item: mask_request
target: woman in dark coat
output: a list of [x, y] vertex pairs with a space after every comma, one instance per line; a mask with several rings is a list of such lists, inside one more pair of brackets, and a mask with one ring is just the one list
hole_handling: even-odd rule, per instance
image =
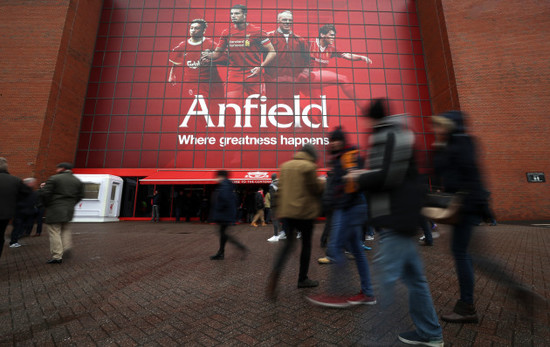
[[463, 197], [460, 221], [453, 226], [452, 242], [451, 247], [455, 262], [460, 290], [460, 298], [457, 302], [452, 313], [442, 316], [443, 321], [462, 323], [476, 323], [478, 319], [474, 303], [474, 272], [471, 255], [468, 250], [475, 225], [477, 225], [484, 205], [486, 201], [486, 194], [483, 185], [477, 160], [476, 149], [474, 141], [465, 131], [463, 114], [459, 111], [450, 111], [441, 115], [433, 117], [434, 127], [436, 138], [434, 160], [434, 171], [436, 178], [445, 192], [456, 193], [460, 192]]
[[234, 191], [234, 185], [228, 178], [228, 172], [224, 170], [217, 171], [218, 184], [212, 198], [212, 205], [210, 219], [219, 225], [220, 243], [218, 252], [209, 258], [212, 260], [224, 260], [224, 255], [225, 245], [227, 241], [234, 244], [238, 248], [240, 249], [244, 257], [248, 251], [247, 248], [234, 237], [227, 234], [227, 228], [236, 222], [238, 203], [237, 197]]

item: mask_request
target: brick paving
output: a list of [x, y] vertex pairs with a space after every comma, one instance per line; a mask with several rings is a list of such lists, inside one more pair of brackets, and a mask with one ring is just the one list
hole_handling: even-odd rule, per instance
[[[354, 307], [342, 310], [317, 308], [304, 300], [304, 295], [323, 292], [330, 265], [319, 265], [314, 261], [325, 253], [318, 247], [323, 224], [316, 224], [310, 277], [322, 281], [319, 288], [297, 290], [298, 252], [294, 253], [282, 277], [279, 300], [275, 303], [264, 300], [264, 289], [269, 271], [279, 245], [266, 242], [272, 231], [271, 227], [253, 228], [247, 225], [234, 226], [232, 232], [252, 250], [247, 259], [241, 261], [239, 252], [228, 244], [224, 261], [210, 261], [208, 257], [218, 249], [215, 225], [165, 222], [127, 222], [92, 224], [73, 224], [75, 249], [72, 257], [59, 265], [44, 264], [49, 257], [47, 236], [24, 238], [23, 247], [16, 249], [5, 248], [0, 265], [0, 345], [45, 346], [201, 346], [225, 345], [294, 346], [335, 345], [398, 346], [397, 333], [411, 329], [412, 323], [407, 313], [406, 290], [399, 286], [393, 307], [380, 313], [380, 305]], [[533, 316], [529, 317], [505, 284], [491, 280], [478, 271], [476, 275], [476, 295], [480, 324], [466, 325], [442, 323], [446, 346], [550, 346], [550, 312], [548, 302], [539, 303]], [[550, 228], [516, 224], [501, 224], [495, 227], [478, 227], [478, 234], [483, 237], [483, 254], [499, 260], [521, 280], [545, 298], [550, 298]], [[442, 226], [442, 234], [433, 247], [420, 247], [438, 315], [451, 309], [458, 295], [458, 288], [452, 259], [449, 253], [449, 231]], [[349, 285], [349, 292], [358, 291], [359, 281], [355, 273]], [[368, 252], [372, 272], [376, 275], [376, 264], [372, 264], [377, 244], [373, 242], [373, 251]]]

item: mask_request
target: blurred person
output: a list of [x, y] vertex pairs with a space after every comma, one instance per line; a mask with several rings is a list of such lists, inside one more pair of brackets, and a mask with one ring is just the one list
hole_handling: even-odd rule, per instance
[[287, 261], [296, 241], [295, 233], [296, 229], [302, 233], [302, 245], [297, 288], [308, 288], [318, 286], [318, 281], [309, 279], [308, 275], [311, 253], [313, 226], [314, 220], [320, 215], [321, 211], [320, 199], [324, 188], [324, 179], [317, 177], [317, 152], [314, 145], [307, 143], [295, 155], [293, 159], [284, 163], [280, 168], [279, 185], [277, 201], [277, 212], [276, 217], [282, 220], [287, 237], [276, 258], [272, 272], [269, 276], [266, 294], [268, 298], [274, 300], [277, 296], [277, 285], [284, 266]]
[[242, 104], [248, 96], [257, 94], [259, 96], [262, 92], [262, 76], [264, 67], [270, 64], [276, 56], [275, 50], [269, 38], [261, 28], [253, 24], [247, 22], [247, 7], [239, 4], [233, 6], [230, 10], [230, 17], [232, 25], [222, 32], [220, 41], [213, 52], [203, 52], [203, 60], [217, 60], [227, 51], [229, 62], [228, 74], [226, 82], [226, 97], [228, 102]]
[[[199, 212], [200, 218], [200, 222], [202, 223], [206, 223], [208, 219], [208, 215], [209, 213], [208, 209], [209, 207], [209, 203], [207, 195], [205, 191], [201, 200], [200, 205], [200, 214]], [[237, 222], [239, 219], [237, 215], [237, 217]]]
[[266, 224], [269, 224], [271, 221], [271, 196], [269, 190], [268, 190], [264, 197], [264, 217]]
[[522, 301], [526, 309], [530, 314], [534, 310], [536, 302], [544, 299], [520, 282], [498, 262], [486, 256], [487, 250], [487, 241], [479, 239], [482, 234], [476, 236], [473, 229], [479, 222], [487, 203], [488, 195], [483, 183], [477, 158], [477, 146], [474, 138], [466, 133], [465, 114], [460, 111], [449, 111], [432, 117], [435, 136], [435, 151], [433, 159], [434, 173], [444, 191], [450, 193], [461, 193], [462, 197], [461, 217], [459, 221], [452, 226], [451, 248], [455, 263], [460, 292], [460, 297], [456, 303], [452, 312], [441, 316], [442, 320], [452, 323], [477, 323], [479, 319], [475, 308], [474, 291], [474, 261], [479, 270], [492, 279], [501, 282], [514, 291], [516, 298]]
[[29, 193], [23, 198], [18, 200], [15, 215], [13, 222], [13, 229], [11, 235], [10, 248], [15, 248], [22, 247], [18, 240], [25, 236], [29, 236], [32, 231], [36, 217], [39, 197], [36, 191], [36, 179], [32, 178], [26, 178], [22, 181], [29, 189]]
[[276, 214], [277, 210], [278, 200], [278, 188], [279, 182], [277, 178], [277, 174], [273, 173], [271, 177], [272, 181], [269, 187], [268, 192], [270, 197], [271, 213], [271, 222], [272, 220], [274, 235], [267, 240], [269, 242], [276, 242], [286, 239], [286, 235], [282, 227], [282, 223]]
[[159, 217], [160, 219], [159, 212], [160, 196], [158, 191], [156, 190], [154, 190], [153, 195], [151, 199], [152, 211], [152, 217], [151, 221], [155, 222], [159, 222]]
[[359, 189], [366, 191], [368, 198], [370, 218], [373, 226], [380, 231], [380, 243], [376, 262], [380, 268], [379, 274], [381, 302], [386, 309], [393, 300], [395, 284], [400, 278], [407, 288], [409, 296], [409, 313], [415, 326], [415, 330], [398, 334], [399, 340], [406, 344], [432, 346], [444, 346], [442, 330], [436, 313], [420, 256], [414, 239], [420, 219], [420, 211], [426, 190], [418, 173], [414, 153], [414, 134], [408, 130], [401, 117], [389, 116], [386, 99], [378, 99], [373, 101], [366, 114], [373, 122], [373, 133], [370, 137], [368, 164], [368, 170], [354, 172], [349, 175], [349, 179], [353, 180], [359, 185]]
[[69, 223], [73, 218], [75, 205], [84, 198], [84, 184], [72, 174], [72, 164], [64, 162], [57, 165], [56, 174], [50, 177], [44, 186], [39, 192], [40, 197], [46, 209], [45, 218], [45, 222], [49, 235], [51, 259], [46, 263], [51, 264], [61, 264], [64, 255], [68, 257], [72, 248], [72, 237]]
[[435, 136], [433, 164], [435, 177], [440, 179], [440, 185], [445, 192], [452, 193], [461, 192], [464, 196], [462, 201], [461, 216], [460, 222], [453, 226], [451, 248], [456, 267], [460, 290], [460, 298], [455, 305], [452, 313], [442, 315], [442, 319], [448, 322], [471, 323], [478, 323], [478, 318], [474, 303], [474, 270], [471, 256], [468, 250], [474, 228], [478, 224], [482, 207], [486, 200], [484, 189], [477, 160], [476, 146], [472, 137], [466, 134], [463, 113], [459, 111], [451, 111], [441, 115], [432, 117]]
[[[39, 196], [36, 208], [36, 232], [33, 236], [37, 237], [41, 236], [41, 232], [42, 234], [44, 220], [45, 210], [43, 203]], [[38, 190], [39, 190], [43, 188], [45, 184], [45, 182], [43, 182], [39, 185]], [[39, 191], [36, 192], [39, 193]]]
[[17, 201], [29, 194], [29, 188], [24, 184], [22, 180], [9, 174], [8, 169], [8, 162], [6, 158], [0, 156], [0, 257], [1, 257], [5, 241], [5, 231], [10, 221], [14, 216], [16, 212]]
[[[361, 304], [371, 305], [376, 304], [370, 276], [369, 266], [364, 252], [362, 238], [362, 227], [366, 222], [367, 205], [365, 195], [357, 189], [353, 182], [347, 182], [344, 177], [350, 170], [363, 168], [363, 160], [357, 148], [348, 144], [343, 130], [339, 126], [329, 135], [329, 145], [331, 156], [331, 182], [328, 193], [330, 203], [332, 211], [332, 221], [331, 232], [328, 244], [327, 256], [334, 264], [329, 275], [329, 295], [323, 294], [310, 296], [306, 298], [314, 304], [329, 307], [346, 307], [350, 305]], [[343, 276], [346, 271], [346, 257], [343, 250], [347, 250], [354, 256], [361, 283], [359, 294], [351, 296], [344, 296], [340, 294], [344, 280]]]
[[261, 226], [265, 226], [266, 224], [264, 214], [264, 206], [265, 208], [263, 189], [260, 187], [254, 196], [254, 200], [255, 214], [251, 223], [252, 226], [256, 227], [259, 226], [257, 222], [261, 222]]
[[325, 218], [325, 223], [322, 234], [320, 240], [320, 248], [327, 248], [328, 242], [330, 236], [332, 221], [332, 206], [331, 199], [329, 193], [330, 189], [329, 188], [332, 183], [332, 170], [327, 172], [324, 191], [322, 198], [322, 213]]
[[214, 50], [215, 44], [213, 40], [204, 36], [208, 23], [203, 19], [198, 18], [192, 20], [189, 26], [189, 38], [185, 41], [180, 42], [170, 53], [169, 61], [172, 65], [169, 74], [168, 82], [175, 86], [178, 80], [178, 71], [181, 71], [181, 80], [186, 91], [183, 95], [187, 94], [190, 96], [202, 95], [205, 100], [215, 99], [219, 99], [223, 97], [223, 85], [216, 66], [210, 62], [201, 61], [203, 52], [210, 52]]
[[225, 246], [228, 241], [237, 247], [242, 253], [242, 258], [243, 260], [249, 250], [233, 236], [227, 233], [229, 226], [234, 224], [236, 222], [238, 198], [234, 192], [234, 185], [229, 179], [229, 173], [225, 170], [219, 170], [216, 177], [218, 183], [212, 196], [211, 202], [210, 219], [219, 225], [219, 229], [218, 230], [220, 235], [219, 244], [219, 248], [216, 254], [210, 257], [211, 260], [224, 260]]
[[481, 220], [480, 225], [484, 223], [486, 223], [490, 226], [496, 226], [497, 224], [494, 214], [490, 206], [490, 203], [489, 198], [491, 194], [489, 191], [486, 191], [487, 198], [482, 208], [481, 215]]
[[174, 200], [175, 210], [175, 218], [176, 222], [179, 222], [181, 217], [183, 216], [185, 203], [186, 198], [183, 191], [179, 190]]
[[276, 52], [276, 55], [271, 64], [267, 65], [265, 70], [266, 90], [266, 95], [270, 104], [271, 105], [283, 103], [289, 105], [293, 105], [294, 101], [294, 95], [298, 95], [302, 87], [296, 83], [306, 82], [309, 75], [310, 56], [307, 41], [293, 32], [293, 15], [291, 11], [286, 10], [277, 14], [277, 20], [278, 28], [267, 34]]
[[346, 96], [355, 103], [357, 108], [361, 109], [363, 105], [356, 97], [354, 87], [351, 80], [347, 76], [328, 69], [330, 62], [332, 58], [341, 58], [352, 61], [362, 61], [367, 64], [372, 64], [372, 60], [366, 56], [347, 52], [340, 52], [336, 47], [335, 41], [336, 37], [336, 27], [332, 24], [326, 24], [319, 28], [318, 38], [311, 42], [309, 50], [311, 57], [310, 65], [311, 65], [310, 77], [311, 83], [311, 97], [321, 95], [323, 86], [332, 85], [338, 85]]

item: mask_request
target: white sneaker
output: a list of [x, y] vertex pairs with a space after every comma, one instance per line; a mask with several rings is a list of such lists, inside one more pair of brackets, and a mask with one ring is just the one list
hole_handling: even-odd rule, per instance
[[266, 240], [269, 242], [277, 242], [279, 241], [279, 237], [277, 236], [273, 236], [270, 238]]
[[279, 232], [278, 239], [278, 240], [282, 240], [287, 239], [285, 232], [284, 231], [280, 233]]
[[297, 237], [295, 238], [300, 239], [301, 237], [301, 232], [298, 232], [297, 235]]
[[365, 239], [367, 241], [372, 241], [374, 240], [374, 236], [368, 235], [367, 235]]
[[419, 241], [424, 241], [425, 240], [425, 236], [423, 236], [419, 238]]
[[23, 246], [17, 242], [15, 243], [10, 245], [9, 247], [12, 248], [17, 248]]

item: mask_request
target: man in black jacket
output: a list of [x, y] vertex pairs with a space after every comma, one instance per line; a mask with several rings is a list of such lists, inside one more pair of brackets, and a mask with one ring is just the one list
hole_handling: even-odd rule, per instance
[[18, 200], [16, 213], [13, 222], [13, 228], [10, 243], [10, 248], [17, 248], [21, 246], [19, 239], [25, 236], [29, 236], [32, 231], [37, 213], [38, 199], [38, 194], [34, 189], [36, 186], [36, 180], [33, 178], [27, 178], [22, 181], [28, 187], [29, 193], [23, 198]]
[[5, 231], [10, 221], [15, 215], [17, 200], [25, 196], [29, 193], [28, 187], [18, 178], [9, 174], [8, 171], [8, 163], [6, 159], [0, 156], [0, 256], [1, 256], [5, 240]]
[[395, 282], [400, 278], [409, 290], [409, 313], [416, 327], [415, 330], [399, 334], [399, 340], [407, 344], [433, 346], [443, 346], [442, 330], [435, 311], [428, 284], [414, 238], [419, 222], [423, 196], [423, 189], [414, 158], [414, 134], [404, 126], [402, 118], [394, 116], [388, 117], [387, 100], [379, 99], [373, 102], [367, 115], [374, 122], [373, 133], [370, 138], [368, 165], [369, 171], [351, 174], [349, 178], [355, 180], [361, 190], [367, 191], [369, 199], [369, 210], [372, 223], [381, 230], [380, 236], [382, 240], [378, 257], [382, 303], [387, 305], [392, 298]]
[[212, 260], [223, 260], [224, 258], [225, 245], [227, 241], [234, 244], [243, 253], [242, 258], [246, 257], [247, 248], [234, 237], [227, 234], [228, 227], [236, 222], [238, 202], [238, 198], [234, 192], [234, 185], [228, 178], [228, 172], [224, 170], [219, 170], [217, 173], [218, 184], [212, 196], [212, 206], [210, 214], [210, 219], [218, 224], [220, 237], [218, 252], [209, 258]]

